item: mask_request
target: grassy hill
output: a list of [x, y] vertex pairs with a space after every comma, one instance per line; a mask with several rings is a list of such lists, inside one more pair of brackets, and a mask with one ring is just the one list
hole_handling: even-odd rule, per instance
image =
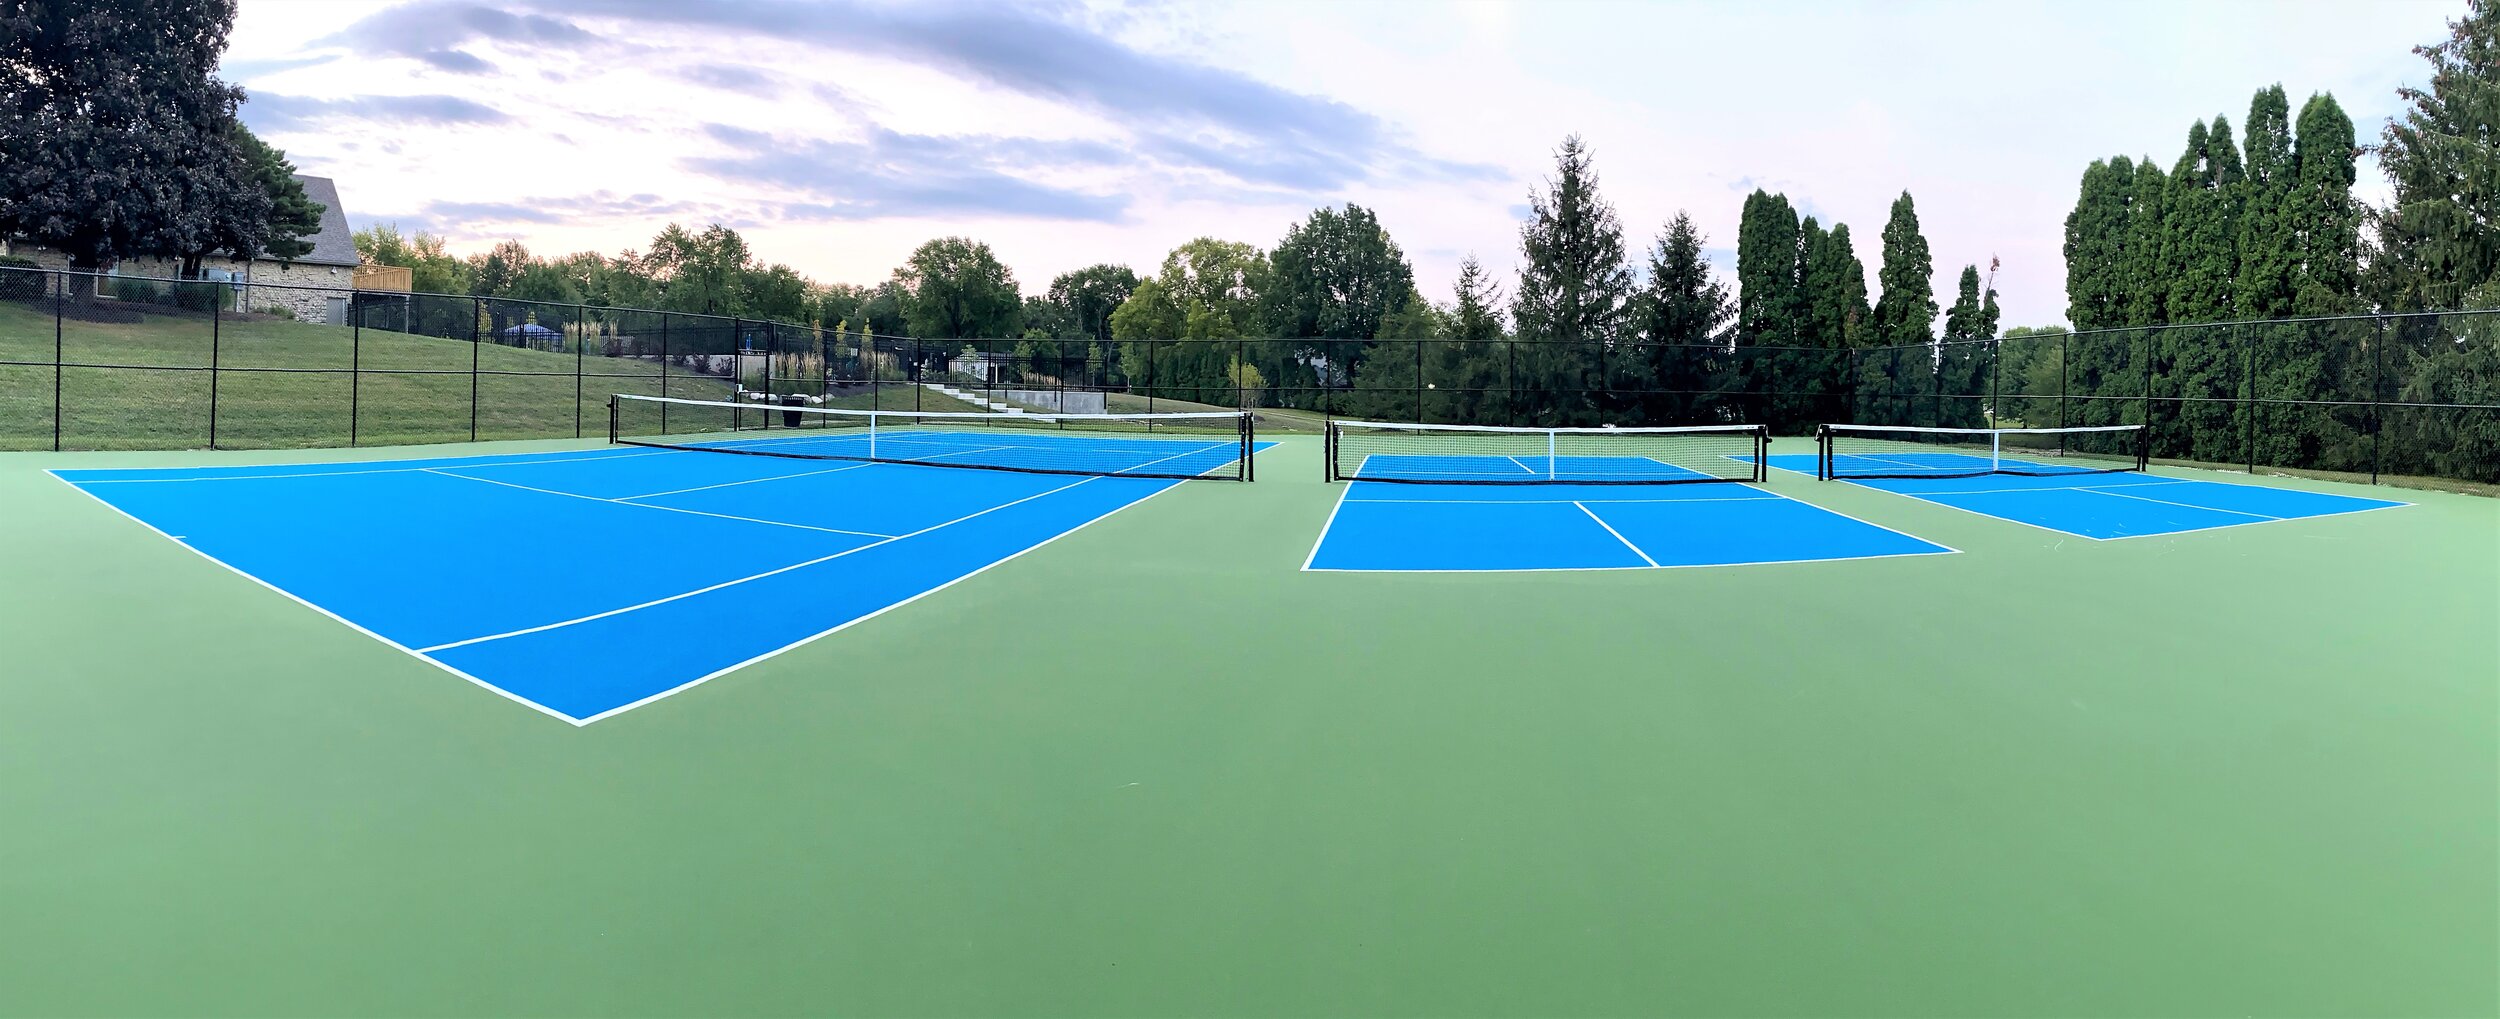
[[[299, 448], [469, 441], [474, 398], [477, 439], [553, 438], [604, 434], [608, 396], [617, 393], [725, 401], [733, 395], [730, 381], [672, 368], [663, 384], [660, 365], [647, 360], [480, 344], [367, 328], [360, 331], [258, 315], [226, 315], [213, 324], [207, 315], [150, 306], [130, 322], [62, 321], [57, 349], [64, 364], [116, 366], [60, 368], [61, 435], [64, 449], [204, 448], [211, 445], [211, 372], [216, 365], [214, 445], [220, 448]], [[55, 323], [48, 307], [0, 302], [0, 449], [49, 449], [53, 438]], [[831, 406], [972, 410], [976, 408], [913, 385], [896, 383], [875, 394], [836, 399]]]

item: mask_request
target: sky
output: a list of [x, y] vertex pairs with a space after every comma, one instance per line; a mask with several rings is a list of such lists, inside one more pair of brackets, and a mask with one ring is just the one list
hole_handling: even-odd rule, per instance
[[[2119, 154], [2173, 162], [2192, 122], [2222, 113], [2240, 130], [2252, 92], [2279, 81], [2297, 108], [2312, 92], [2334, 93], [2367, 145], [2426, 67], [2410, 48], [2439, 40], [2463, 1], [2041, 3], [1608, 3], [1595, 0], [960, 4], [817, 0], [409, 0], [243, 0], [221, 70], [250, 94], [243, 119], [308, 173], [336, 178], [352, 224], [439, 232], [462, 254], [515, 238], [541, 254], [639, 249], [668, 222], [733, 226], [757, 255], [826, 283], [875, 283], [930, 237], [965, 236], [990, 243], [1029, 294], [1063, 271], [1110, 261], [1151, 273], [1170, 249], [1200, 235], [1270, 247], [1314, 207], [1352, 202], [1371, 208], [1412, 260], [1425, 295], [1447, 301], [1461, 260], [1472, 253], [1505, 280], [1517, 271], [1519, 225], [1564, 136], [1582, 136], [1637, 259], [1679, 209], [1694, 217], [1722, 268], [1731, 268], [1741, 201], [1756, 187], [1784, 193], [1805, 213], [1850, 225], [1873, 292], [1883, 225], [1895, 197], [1911, 192], [1933, 252], [1939, 303], [1949, 303], [1961, 266], [1997, 260], [2005, 326], [2063, 323], [2062, 224], [2089, 161]], [[2357, 195], [2381, 202], [2386, 185], [2365, 156]]]

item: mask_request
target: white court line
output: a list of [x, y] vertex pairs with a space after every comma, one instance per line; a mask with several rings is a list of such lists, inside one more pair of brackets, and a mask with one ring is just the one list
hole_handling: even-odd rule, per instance
[[[1124, 510], [1181, 487], [1184, 483], [1173, 479], [1162, 488], [1112, 510], [1078, 523], [1068, 529], [1016, 552], [910, 597], [838, 624], [810, 636], [670, 688], [579, 720], [575, 725], [587, 725], [677, 694], [709, 681], [780, 655], [938, 593], [1110, 517]], [[1075, 487], [1070, 485], [1040, 494], [1045, 495]]]
[[318, 614], [389, 647], [511, 701], [576, 726], [586, 724], [586, 720], [580, 720], [471, 675], [351, 621], [325, 608], [249, 573], [175, 537], [123, 510], [75, 483], [59, 477], [56, 472], [48, 470], [58, 480], [122, 517], [159, 536], [242, 578], [276, 593]]
[[891, 538], [895, 536], [874, 532], [856, 531], [694, 510], [676, 507], [638, 503], [523, 485], [493, 479], [472, 477], [438, 469], [428, 469], [424, 472], [446, 477], [511, 488], [531, 492], [643, 509], [747, 522], [787, 528], [874, 538]]
[[[1128, 472], [1138, 470], [1175, 459], [1221, 449], [1235, 445], [1237, 443], [1215, 442], [1207, 445], [1180, 453], [1124, 468], [1113, 474], [1118, 475], [1124, 475]], [[1211, 471], [1224, 465], [1220, 464], [1207, 469]], [[1207, 472], [1202, 470], [1201, 475]], [[1233, 462], [1229, 460], [1225, 463]]]
[[878, 465], [873, 462], [861, 462], [828, 469], [787, 475], [778, 475], [675, 490], [620, 497], [613, 501], [625, 502], [732, 487], [771, 481], [787, 480], [833, 473]]
[[553, 623], [441, 644], [419, 650], [428, 653], [551, 630], [641, 610], [816, 565], [953, 525], [993, 512], [1092, 482], [1101, 478], [1089, 477], [1073, 483], [989, 507], [958, 518], [807, 561], [620, 608]]
[[1631, 542], [1585, 505], [1574, 501], [1572, 505], [1579, 509], [1625, 547], [1631, 550], [1645, 562], [1649, 567], [1656, 568], [1661, 565], [1638, 546]]
[[[1324, 544], [1337, 516], [1357, 482], [1353, 480], [1346, 480], [1336, 503], [1332, 508], [1302, 567], [1302, 571], [1313, 571], [1312, 563], [1315, 561], [1317, 553]], [[1362, 460], [1358, 461], [1355, 477], [1359, 478], [1362, 472], [1367, 466], [1372, 454], [1365, 454]], [[1327, 465], [1333, 468], [1334, 463]]]
[[2287, 518], [2274, 515], [2170, 501], [2130, 495], [2105, 488], [2078, 488], [2069, 490], [2121, 498], [2133, 499], [2145, 502], [2191, 508], [2221, 513], [2254, 517], [2266, 520], [2279, 520]]
[[[423, 472], [443, 469], [435, 467], [394, 467], [363, 470], [237, 475], [220, 475], [174, 478], [128, 478], [61, 480], [72, 485], [135, 483], [168, 483], [202, 481], [283, 479]], [[494, 463], [462, 463], [453, 465], [460, 469], [619, 459], [681, 452], [677, 450], [651, 450], [594, 456], [562, 457], [532, 454], [536, 459], [506, 461]], [[226, 469], [237, 465], [228, 465], [224, 468], [203, 465], [192, 467], [136, 468], [54, 468], [47, 471], [57, 477], [60, 470], [94, 470], [173, 471]], [[323, 466], [327, 464], [316, 462], [300, 464], [247, 465], [253, 467]], [[377, 464], [405, 464], [413, 461], [403, 459], [368, 461]], [[424, 458], [428, 460], [463, 458]]]
[[1460, 505], [1473, 504], [1506, 505], [1578, 504], [1582, 503], [1607, 504], [1691, 503], [1767, 501], [1775, 501], [1783, 497], [1773, 494], [1766, 494], [1761, 496], [1730, 498], [1603, 499], [1548, 499], [1544, 500], [1530, 499], [1503, 500], [1495, 499], [1473, 500], [1450, 499], [1446, 500], [1422, 499], [1344, 499], [1356, 503], [1399, 503]]

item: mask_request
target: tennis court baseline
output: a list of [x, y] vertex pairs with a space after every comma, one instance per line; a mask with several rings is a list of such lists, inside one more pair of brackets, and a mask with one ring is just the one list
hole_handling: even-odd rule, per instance
[[[2000, 465], [2033, 473], [1932, 477], [1840, 477], [1845, 482], [2093, 541], [2183, 533], [2403, 507], [2405, 502], [2142, 473], [2108, 473], [2075, 469], [2056, 460], [2008, 457]], [[1915, 464], [1940, 471], [1989, 469], [1983, 456], [1952, 462], [1953, 453], [1924, 453]], [[1772, 468], [1809, 477], [1817, 472], [1816, 456], [1809, 454], [1775, 454], [1768, 459]], [[1883, 473], [1899, 466], [1889, 458], [1855, 463], [1844, 452], [1833, 459], [1861, 473]]]
[[[697, 685], [932, 593], [1182, 483], [1174, 479], [1048, 474], [634, 448], [527, 455], [209, 468], [52, 471], [53, 476], [212, 561], [464, 679], [566, 721], [584, 725]], [[1067, 439], [1064, 443], [1107, 442], [1101, 457], [1139, 456], [1115, 440]]]

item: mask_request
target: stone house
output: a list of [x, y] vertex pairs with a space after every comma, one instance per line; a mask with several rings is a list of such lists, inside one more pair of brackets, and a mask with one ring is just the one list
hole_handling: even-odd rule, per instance
[[[278, 308], [302, 321], [346, 325], [355, 271], [360, 261], [335, 183], [331, 178], [297, 174], [309, 198], [324, 207], [318, 232], [310, 238], [312, 250], [286, 263], [268, 257], [245, 261], [213, 256], [202, 260], [203, 277], [234, 282], [231, 310], [256, 312]], [[179, 276], [179, 259], [134, 258], [106, 267], [106, 275], [169, 279]], [[68, 255], [39, 245], [0, 240], [0, 254], [29, 259], [46, 269], [70, 269]], [[110, 297], [110, 288], [101, 277], [95, 281], [98, 294]]]

